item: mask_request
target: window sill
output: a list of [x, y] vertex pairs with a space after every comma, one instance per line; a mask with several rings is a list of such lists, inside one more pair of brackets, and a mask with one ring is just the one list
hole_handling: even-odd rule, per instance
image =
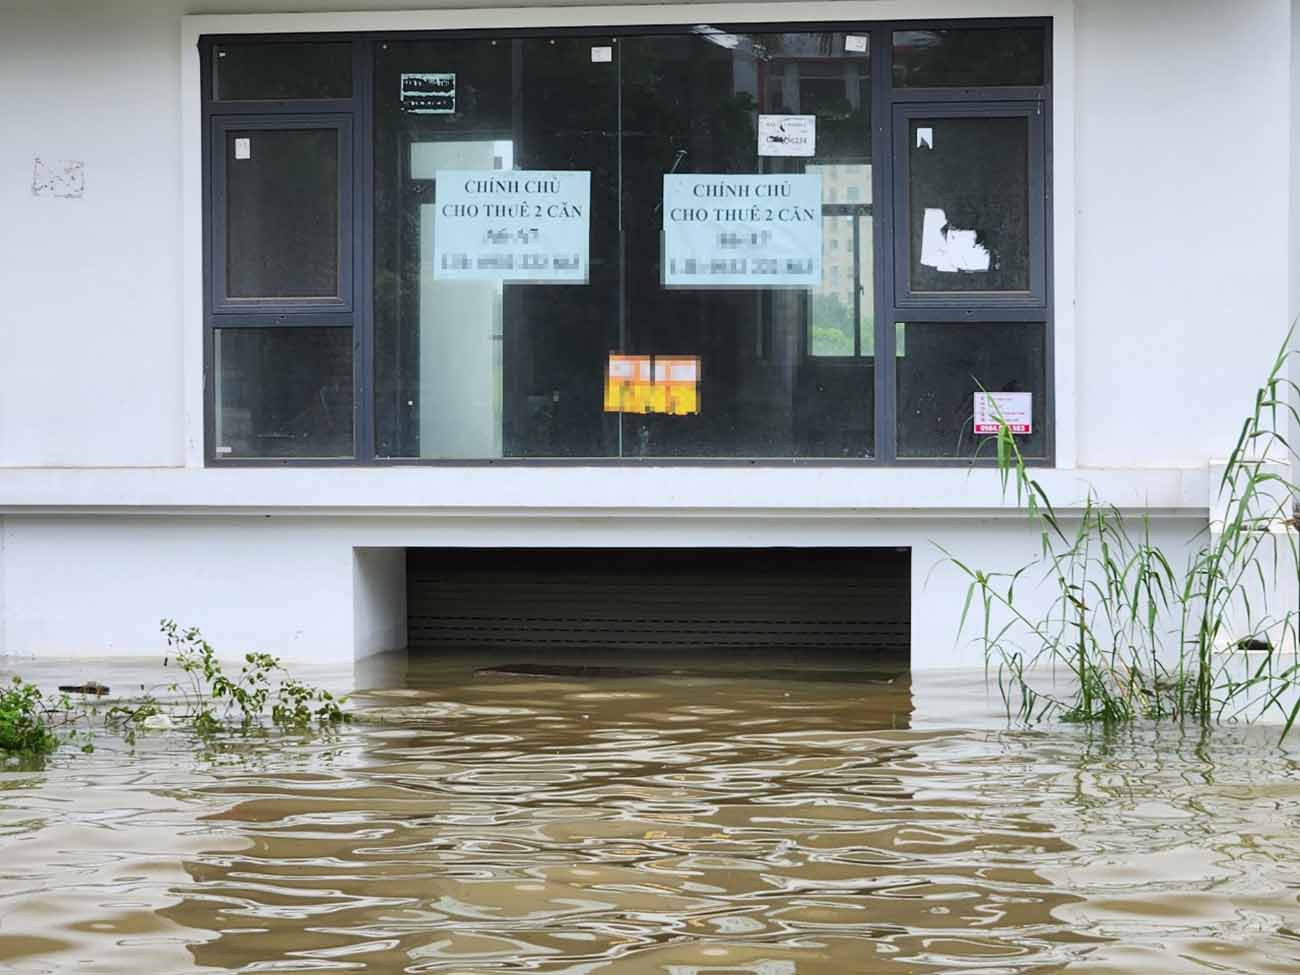
[[[1004, 491], [1000, 473], [992, 469], [836, 467], [738, 467], [578, 466], [413, 466], [378, 468], [0, 468], [0, 515], [47, 513], [125, 513], [267, 515], [582, 517], [904, 517], [1019, 516], [1014, 484]], [[1208, 517], [1210, 488], [1208, 467], [1174, 469], [1039, 469], [1034, 472], [1060, 512], [1078, 509], [1089, 492], [1118, 507], [1186, 517]]]

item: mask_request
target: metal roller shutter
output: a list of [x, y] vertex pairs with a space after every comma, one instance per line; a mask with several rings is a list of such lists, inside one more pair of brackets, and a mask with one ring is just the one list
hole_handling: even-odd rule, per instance
[[910, 641], [910, 552], [894, 549], [600, 550], [522, 550], [411, 549], [407, 556], [409, 639], [412, 648], [548, 650], [719, 650], [908, 651]]

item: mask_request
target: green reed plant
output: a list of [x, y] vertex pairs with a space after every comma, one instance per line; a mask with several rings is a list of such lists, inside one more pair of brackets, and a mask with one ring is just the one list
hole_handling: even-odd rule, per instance
[[[974, 612], [981, 620], [979, 639], [1010, 716], [1031, 722], [1052, 716], [1068, 721], [1112, 723], [1140, 718], [1213, 721], [1279, 713], [1287, 733], [1300, 713], [1300, 658], [1296, 658], [1298, 606], [1268, 607], [1269, 579], [1300, 575], [1293, 506], [1297, 490], [1285, 474], [1294, 455], [1279, 426], [1299, 415], [1292, 404], [1300, 389], [1285, 376], [1293, 336], [1289, 335], [1241, 428], [1217, 486], [1218, 504], [1210, 525], [1192, 540], [1191, 553], [1181, 568], [1153, 539], [1150, 513], [1131, 515], [1089, 493], [1080, 512], [1062, 517], [1024, 459], [1006, 423], [994, 440], [1004, 493], [1014, 485], [1016, 501], [1039, 532], [1039, 556], [1012, 572], [987, 572], [944, 553], [970, 579], [961, 616], [963, 630]], [[1048, 609], [1031, 609], [1016, 597], [1034, 580], [1049, 587]], [[1072, 678], [1060, 693], [1053, 678], [1063, 668]]]

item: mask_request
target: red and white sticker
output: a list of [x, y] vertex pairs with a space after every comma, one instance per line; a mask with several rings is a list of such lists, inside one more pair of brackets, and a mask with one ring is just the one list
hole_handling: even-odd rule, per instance
[[974, 433], [978, 435], [990, 435], [998, 433], [1000, 427], [1004, 422], [1014, 435], [1032, 435], [1032, 394], [1016, 392], [990, 393], [976, 392], [974, 396]]

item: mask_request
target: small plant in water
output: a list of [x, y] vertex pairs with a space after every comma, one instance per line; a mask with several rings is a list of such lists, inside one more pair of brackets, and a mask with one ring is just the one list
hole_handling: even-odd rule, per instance
[[342, 708], [347, 699], [294, 678], [275, 655], [257, 652], [246, 653], [237, 675], [227, 674], [215, 651], [197, 628], [181, 628], [174, 620], [165, 619], [159, 624], [169, 646], [164, 666], [177, 666], [186, 676], [165, 689], [179, 700], [168, 706], [148, 691], [133, 705], [119, 705], [109, 710], [107, 717], [109, 724], [125, 728], [132, 738], [137, 728], [168, 728], [183, 724], [201, 736], [209, 736], [232, 728], [247, 731], [263, 726], [268, 710], [271, 723], [280, 727], [306, 728], [314, 723], [324, 726], [347, 722], [351, 716]]
[[34, 685], [23, 682], [20, 677], [15, 677], [10, 685], [0, 690], [0, 751], [18, 754], [42, 755], [53, 751], [60, 744], [60, 740], [50, 729], [48, 718], [49, 709], [40, 690]]
[[[15, 676], [10, 684], [0, 687], [0, 754], [32, 757], [45, 756], [64, 744], [78, 744], [84, 753], [95, 750], [89, 730], [78, 731], [76, 726], [81, 718], [65, 693], [55, 698], [45, 696], [37, 687]], [[68, 729], [61, 735], [57, 732]]]
[[[238, 675], [227, 675], [212, 646], [196, 627], [182, 628], [173, 620], [165, 619], [159, 624], [170, 649], [163, 665], [177, 665], [187, 679], [168, 688], [182, 697], [178, 717], [201, 734], [209, 734], [233, 726], [248, 730], [264, 721], [270, 703], [270, 721], [280, 727], [306, 727], [313, 723], [333, 724], [350, 720], [342, 706], [347, 700], [293, 678], [275, 655], [259, 652], [245, 653]], [[117, 716], [141, 725], [168, 711], [150, 694], [135, 709]]]
[[[1154, 540], [1150, 515], [1131, 516], [1089, 493], [1081, 513], [1063, 518], [1027, 465], [1005, 422], [995, 442], [1005, 492], [1014, 479], [1016, 497], [1039, 532], [1040, 554], [1034, 561], [1011, 572], [986, 572], [944, 553], [970, 579], [961, 621], [964, 627], [974, 607], [982, 618], [981, 641], [989, 669], [994, 668], [1008, 714], [1030, 722], [1053, 716], [1067, 721], [1114, 722], [1139, 718], [1219, 720], [1280, 714], [1287, 734], [1300, 712], [1300, 661], [1297, 657], [1297, 606], [1270, 615], [1265, 596], [1282, 572], [1300, 576], [1292, 507], [1297, 490], [1283, 472], [1294, 455], [1278, 425], [1299, 416], [1288, 399], [1300, 389], [1284, 377], [1290, 356], [1291, 336], [1256, 395], [1253, 414], [1245, 421], [1218, 485], [1218, 510], [1212, 524], [1192, 541], [1191, 554], [1182, 570]], [[1016, 593], [1040, 576], [1050, 592], [1047, 611], [1028, 609]], [[1063, 667], [1073, 677], [1065, 694], [1057, 692], [1050, 674]]]
[[[111, 707], [103, 714], [106, 726], [123, 731], [128, 740], [134, 740], [137, 729], [187, 727], [202, 737], [233, 729], [246, 732], [261, 727], [265, 721], [285, 729], [335, 725], [352, 719], [343, 707], [347, 699], [294, 678], [276, 656], [264, 653], [247, 653], [236, 677], [227, 674], [212, 647], [197, 628], [182, 628], [167, 618], [160, 623], [169, 648], [164, 666], [176, 665], [186, 677], [164, 688], [172, 697], [165, 701], [146, 689], [136, 701]], [[74, 704], [66, 694], [50, 699], [35, 686], [16, 676], [8, 687], [0, 687], [0, 754], [42, 756], [64, 744], [80, 742], [82, 751], [93, 751], [90, 729], [74, 730], [100, 712], [92, 705]], [[74, 729], [62, 737], [55, 730], [64, 726]]]

